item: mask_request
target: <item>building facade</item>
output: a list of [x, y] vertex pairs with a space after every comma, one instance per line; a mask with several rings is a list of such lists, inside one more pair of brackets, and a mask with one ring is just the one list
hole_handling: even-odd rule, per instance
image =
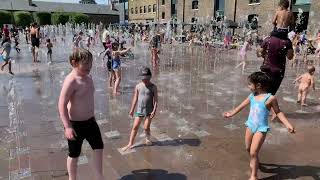
[[113, 11], [110, 6], [96, 4], [64, 3], [52, 2], [36, 1], [28, 0], [1, 0], [0, 10], [5, 10], [13, 12], [14, 11], [18, 11], [41, 12], [48, 12], [52, 13], [57, 12], [65, 12], [67, 13], [72, 12], [76, 12], [83, 13], [89, 15], [89, 21], [93, 23], [99, 23], [101, 22], [105, 24], [119, 23], [119, 11]]
[[[244, 26], [251, 29], [257, 30], [264, 34], [269, 33], [273, 27], [272, 21], [280, 0], [129, 0], [129, 22], [143, 22], [141, 23], [151, 22], [166, 23], [175, 18], [177, 23], [182, 23], [186, 24], [195, 23], [209, 23], [214, 19], [219, 20], [223, 18], [237, 22], [241, 27]], [[294, 13], [296, 20], [296, 25], [295, 29], [300, 32], [307, 29], [313, 33], [319, 29], [320, 13], [316, 13], [319, 8], [320, 10], [320, 4], [319, 0], [289, 0], [291, 5], [290, 6], [291, 11]]]
[[157, 20], [157, 13], [158, 11], [157, 0], [129, 0], [128, 8], [129, 14], [128, 12], [129, 18], [129, 22], [132, 23], [141, 23], [156, 22]]
[[[271, 31], [273, 26], [272, 21], [275, 13], [278, 7], [279, 0], [225, 0], [225, 7], [228, 11], [224, 12], [227, 19], [232, 19], [238, 23], [246, 22], [250, 25], [252, 25], [253, 29], [259, 28], [257, 29], [263, 33], [267, 33]], [[293, 13], [295, 17], [295, 31], [301, 32], [308, 29], [312, 34], [319, 28], [320, 14], [315, 10], [320, 8], [320, 2], [315, 2], [320, 0], [290, 0], [290, 9]]]
[[189, 23], [196, 22], [203, 23], [208, 22], [213, 19], [215, 13], [214, 8], [215, 0], [134, 0], [129, 2], [129, 22], [151, 22], [166, 23], [172, 19], [176, 19], [178, 22], [185, 23]]

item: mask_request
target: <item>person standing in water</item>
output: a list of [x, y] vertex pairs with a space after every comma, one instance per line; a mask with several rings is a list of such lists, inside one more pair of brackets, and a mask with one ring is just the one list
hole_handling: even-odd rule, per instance
[[223, 114], [224, 118], [230, 118], [238, 113], [247, 106], [250, 105], [250, 111], [248, 119], [245, 124], [246, 125], [245, 140], [246, 149], [250, 156], [250, 161], [251, 175], [249, 180], [258, 180], [259, 154], [261, 148], [265, 140], [267, 134], [270, 129], [268, 122], [268, 118], [271, 107], [277, 116], [278, 116], [280, 121], [283, 123], [290, 133], [294, 133], [295, 129], [280, 109], [278, 103], [277, 98], [267, 91], [268, 87], [271, 83], [271, 79], [263, 72], [255, 72], [248, 77], [248, 87], [252, 92], [239, 106], [232, 110]]
[[[150, 129], [151, 122], [154, 117], [155, 116], [158, 104], [158, 99], [157, 86], [150, 81], [152, 76], [150, 68], [143, 67], [141, 71], [139, 76], [141, 77], [141, 82], [136, 85], [132, 102], [132, 105], [129, 114], [132, 117], [134, 117], [134, 123], [132, 128], [130, 137], [129, 142], [126, 146], [122, 148], [122, 151], [125, 151], [134, 147], [134, 141], [141, 123], [144, 119], [144, 128], [146, 136], [145, 145], [153, 145], [150, 138], [151, 134]], [[134, 112], [136, 108], [136, 112]]]

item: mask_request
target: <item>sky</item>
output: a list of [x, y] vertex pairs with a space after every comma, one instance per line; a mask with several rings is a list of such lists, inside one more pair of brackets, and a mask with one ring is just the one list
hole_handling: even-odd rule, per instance
[[[73, 3], [77, 3], [80, 1], [78, 0], [33, 0], [36, 1], [41, 1], [54, 2], [58, 2]], [[107, 4], [105, 3], [109, 0], [94, 0], [99, 4]]]

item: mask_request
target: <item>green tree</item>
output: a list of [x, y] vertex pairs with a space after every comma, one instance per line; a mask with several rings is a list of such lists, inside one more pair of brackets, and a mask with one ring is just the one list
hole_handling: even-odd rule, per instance
[[43, 25], [50, 25], [51, 23], [51, 13], [47, 12], [34, 12], [33, 15], [34, 19], [38, 24]]
[[12, 24], [12, 14], [10, 12], [6, 11], [0, 11], [0, 26], [2, 29], [3, 25], [4, 24]]
[[52, 24], [56, 24], [55, 25], [59, 24], [63, 24], [63, 25], [67, 23], [69, 20], [69, 15], [66, 13], [53, 13], [51, 16], [51, 20]]
[[14, 12], [14, 17], [15, 23], [18, 27], [19, 26], [25, 27], [30, 25], [33, 20], [32, 14], [30, 12], [22, 11], [16, 11], [18, 12]]
[[70, 17], [70, 21], [68, 22], [79, 24], [83, 23], [87, 24], [89, 21], [89, 16], [85, 14], [79, 13], [71, 13]]

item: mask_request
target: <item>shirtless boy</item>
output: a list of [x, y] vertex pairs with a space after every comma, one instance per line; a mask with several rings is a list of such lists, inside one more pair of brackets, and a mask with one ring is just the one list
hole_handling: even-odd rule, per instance
[[287, 38], [288, 33], [289, 31], [289, 27], [293, 25], [294, 23], [294, 17], [293, 13], [288, 10], [290, 4], [288, 0], [280, 0], [279, 5], [279, 9], [277, 10], [273, 20], [273, 23], [275, 27], [273, 33], [277, 33], [278, 35], [282, 37]]
[[299, 83], [298, 98], [297, 103], [301, 103], [302, 106], [307, 106], [306, 102], [306, 98], [309, 91], [309, 88], [312, 87], [314, 91], [315, 89], [314, 77], [315, 67], [313, 66], [309, 66], [308, 68], [308, 72], [301, 75], [294, 81], [295, 84], [298, 80], [300, 84]]
[[95, 120], [94, 113], [94, 86], [92, 78], [89, 74], [92, 66], [92, 54], [87, 50], [79, 48], [75, 48], [69, 59], [70, 63], [74, 69], [71, 72], [66, 78], [63, 84], [58, 105], [60, 116], [65, 129], [65, 135], [68, 141], [69, 153], [67, 160], [67, 167], [69, 178], [69, 180], [76, 180], [77, 174], [77, 164], [78, 158], [81, 152], [81, 148], [84, 138], [88, 141], [93, 151], [93, 170], [97, 180], [104, 180], [102, 169], [102, 164], [103, 148], [104, 146], [99, 128]]

